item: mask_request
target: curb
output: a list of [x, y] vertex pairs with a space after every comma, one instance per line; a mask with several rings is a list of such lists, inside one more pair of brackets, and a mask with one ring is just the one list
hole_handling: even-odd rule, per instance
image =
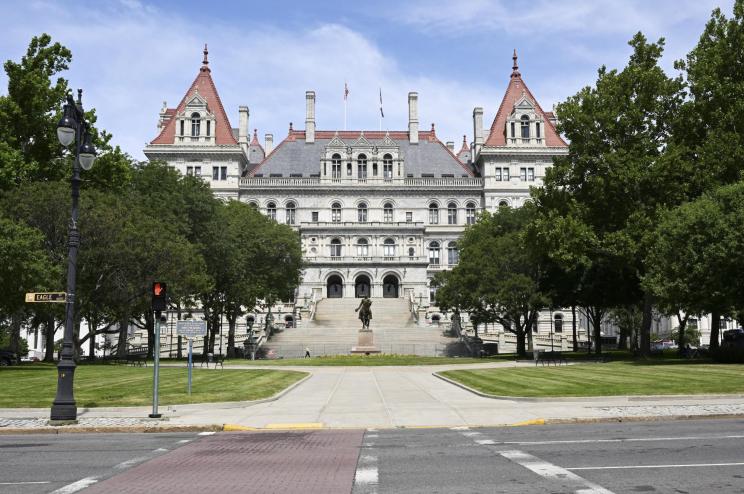
[[600, 400], [607, 400], [626, 401], [630, 402], [639, 401], [670, 400], [693, 400], [697, 399], [701, 400], [712, 399], [740, 399], [744, 398], [744, 394], [701, 394], [679, 395], [612, 395], [590, 396], [566, 397], [525, 397], [502, 395], [494, 395], [485, 393], [442, 375], [435, 371], [432, 375], [446, 382], [482, 397], [498, 400], [521, 402], [590, 402]]

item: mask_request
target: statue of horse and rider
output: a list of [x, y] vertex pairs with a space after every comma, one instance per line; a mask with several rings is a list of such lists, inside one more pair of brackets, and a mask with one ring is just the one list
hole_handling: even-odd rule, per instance
[[372, 317], [371, 307], [372, 301], [368, 297], [364, 297], [360, 302], [359, 306], [354, 310], [360, 314], [358, 316], [362, 323], [362, 331], [369, 330], [369, 324]]

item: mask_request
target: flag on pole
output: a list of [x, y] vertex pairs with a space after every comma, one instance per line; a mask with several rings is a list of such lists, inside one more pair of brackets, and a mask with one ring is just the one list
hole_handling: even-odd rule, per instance
[[381, 89], [381, 87], [379, 92], [380, 102], [380, 110], [381, 118], [384, 118], [383, 105]]
[[348, 97], [349, 93], [348, 86], [346, 82], [345, 81], [344, 88], [344, 100], [346, 101]]

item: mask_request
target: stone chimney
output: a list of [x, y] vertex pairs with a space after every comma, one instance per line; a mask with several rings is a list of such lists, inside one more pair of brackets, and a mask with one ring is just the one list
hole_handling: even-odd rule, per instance
[[474, 138], [473, 153], [473, 160], [474, 162], [480, 151], [480, 150], [484, 143], [483, 124], [483, 107], [476, 107], [473, 111]]
[[264, 151], [266, 156], [268, 156], [271, 152], [273, 149], [273, 134], [268, 133], [266, 134], [265, 135], [265, 140]]
[[446, 144], [447, 148], [454, 154], [454, 141], [447, 141]]
[[249, 114], [249, 108], [246, 106], [239, 106], [239, 116], [238, 139], [238, 143], [241, 147], [246, 153], [248, 152], [249, 142], [248, 136]]
[[419, 141], [419, 132], [418, 109], [418, 94], [415, 92], [408, 92], [409, 121], [408, 125], [409, 133], [409, 142], [416, 145]]
[[315, 91], [306, 91], [306, 113], [305, 130], [306, 134], [305, 141], [307, 143], [314, 143], [315, 137]]

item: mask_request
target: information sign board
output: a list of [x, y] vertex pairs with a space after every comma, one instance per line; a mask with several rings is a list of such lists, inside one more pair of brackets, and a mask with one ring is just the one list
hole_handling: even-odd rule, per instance
[[191, 339], [199, 337], [205, 337], [207, 330], [206, 321], [184, 320], [186, 321], [177, 321], [177, 335], [183, 336], [187, 338]]

